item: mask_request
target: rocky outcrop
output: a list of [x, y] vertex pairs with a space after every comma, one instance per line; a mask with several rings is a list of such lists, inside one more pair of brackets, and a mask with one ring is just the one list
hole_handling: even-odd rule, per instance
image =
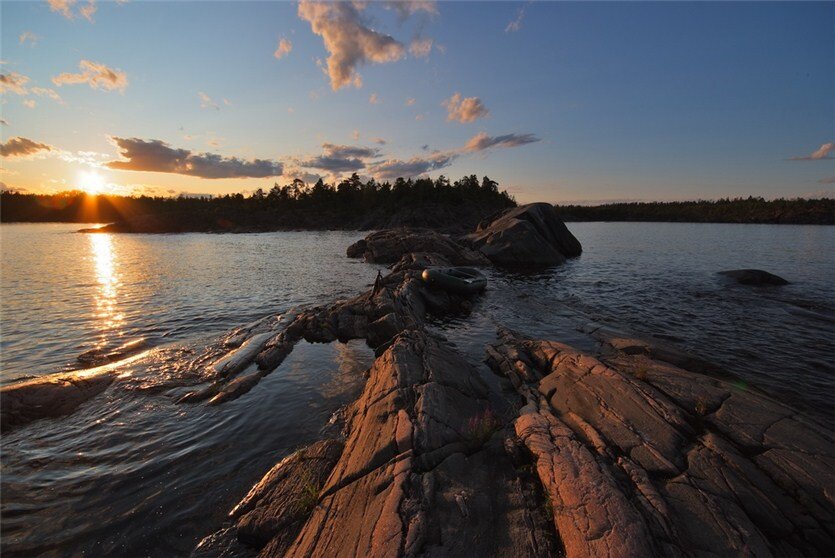
[[582, 251], [582, 246], [567, 228], [552, 205], [545, 203], [534, 203], [510, 209], [491, 222], [480, 224], [476, 232], [463, 237], [463, 241], [489, 258], [494, 264], [507, 267], [543, 267], [561, 264], [568, 258], [579, 256]]
[[733, 279], [739, 284], [748, 285], [771, 285], [780, 286], [789, 284], [789, 282], [781, 277], [762, 270], [754, 269], [742, 269], [738, 270], [719, 271], [719, 274]]
[[450, 265], [473, 266], [488, 265], [489, 261], [479, 253], [461, 245], [443, 234], [427, 229], [403, 229], [384, 230], [372, 233], [347, 248], [348, 257], [361, 258], [370, 263], [394, 263], [410, 253], [432, 253], [443, 258]]
[[5, 431], [13, 427], [21, 426], [42, 418], [62, 416], [72, 412], [82, 404], [105, 390], [115, 378], [109, 369], [72, 373], [61, 373], [33, 379], [5, 386], [0, 389], [0, 430]]
[[652, 351], [639, 342], [620, 341], [619, 346], [607, 345], [599, 359], [559, 343], [519, 338], [506, 331], [489, 351], [488, 364], [511, 381], [524, 401], [514, 428], [535, 460], [537, 473], [553, 507], [554, 519], [569, 558], [590, 556], [793, 555], [827, 555], [833, 550], [833, 503], [835, 483], [835, 447], [829, 432], [783, 404], [723, 380], [693, 373], [649, 356]]
[[264, 556], [281, 556], [293, 541], [318, 502], [321, 488], [342, 453], [343, 445], [339, 440], [326, 439], [312, 444], [291, 454], [273, 467], [229, 513], [232, 525], [202, 540], [194, 551], [193, 556], [218, 556], [225, 552], [231, 556], [246, 554], [246, 549], [261, 550]]
[[[292, 500], [283, 484], [300, 473], [281, 463], [269, 473], [232, 512], [233, 517], [245, 511], [236, 524], [237, 541], [261, 548], [261, 556], [331, 557], [336, 556], [392, 557], [397, 556], [553, 556], [557, 543], [547, 517], [505, 447], [508, 432], [487, 401], [488, 390], [475, 369], [445, 343], [416, 329], [400, 334], [374, 364], [361, 397], [349, 408], [344, 449], [320, 490], [302, 528], [294, 528], [298, 516], [285, 511]], [[217, 534], [207, 540], [216, 542], [224, 537]]]

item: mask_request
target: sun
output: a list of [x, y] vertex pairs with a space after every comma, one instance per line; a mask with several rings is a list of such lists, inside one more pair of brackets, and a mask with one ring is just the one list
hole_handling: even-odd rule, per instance
[[79, 174], [79, 185], [81, 189], [91, 195], [96, 195], [102, 193], [106, 185], [104, 177], [96, 171], [84, 171]]

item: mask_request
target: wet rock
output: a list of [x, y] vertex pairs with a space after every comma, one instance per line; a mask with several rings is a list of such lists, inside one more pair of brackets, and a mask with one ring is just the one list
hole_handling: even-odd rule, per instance
[[24, 425], [38, 419], [65, 415], [71, 413], [82, 404], [105, 390], [114, 381], [114, 376], [110, 370], [72, 373], [61, 373], [25, 381], [0, 388], [0, 430], [5, 431], [11, 428]]
[[567, 228], [552, 205], [545, 203], [534, 203], [510, 209], [486, 226], [480, 225], [478, 230], [462, 238], [466, 244], [481, 252], [494, 264], [507, 267], [543, 267], [561, 264], [568, 258], [579, 256], [583, 250], [580, 244]]
[[83, 364], [90, 366], [97, 366], [121, 360], [148, 347], [148, 343], [146, 339], [140, 338], [115, 347], [107, 347], [92, 349], [78, 355], [77, 360]]
[[826, 555], [835, 545], [834, 521], [835, 444], [829, 431], [767, 396], [720, 379], [697, 374], [653, 357], [655, 349], [643, 342], [615, 337], [614, 344], [604, 348], [602, 360], [557, 342], [525, 339], [503, 330], [499, 342], [488, 351], [489, 366], [510, 379], [525, 403], [514, 426], [535, 460], [537, 473], [552, 502], [555, 522], [569, 558], [577, 556], [802, 555]]
[[325, 439], [314, 443], [293, 453], [274, 466], [228, 514], [233, 524], [203, 539], [191, 555], [195, 557], [256, 555], [253, 550], [263, 549], [261, 556], [281, 556], [318, 503], [320, 490], [322, 485], [342, 452], [343, 444], [339, 440]]
[[410, 229], [405, 228], [383, 230], [369, 234], [366, 238], [350, 246], [347, 251], [348, 257], [362, 257], [366, 262], [375, 263], [396, 263], [405, 255], [411, 253], [433, 253], [443, 258], [452, 265], [471, 266], [487, 265], [489, 261], [482, 255], [456, 242], [447, 236], [429, 229]]
[[789, 282], [781, 277], [762, 270], [754, 269], [742, 269], [738, 270], [732, 270], [717, 272], [721, 275], [734, 279], [737, 283], [745, 285], [771, 285], [780, 286], [789, 284]]

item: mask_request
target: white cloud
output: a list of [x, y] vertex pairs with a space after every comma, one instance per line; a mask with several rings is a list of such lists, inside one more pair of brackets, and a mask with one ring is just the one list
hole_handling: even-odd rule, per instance
[[399, 177], [408, 178], [423, 175], [431, 171], [442, 169], [450, 165], [457, 156], [455, 153], [437, 153], [426, 157], [414, 157], [404, 161], [402, 160], [392, 159], [372, 164], [367, 167], [370, 174], [379, 180], [388, 180], [395, 179]]
[[405, 106], [411, 106], [415, 105], [416, 101], [416, 99], [414, 98], [407, 98], [405, 102]]
[[447, 120], [463, 123], [468, 123], [487, 116], [490, 112], [478, 97], [474, 97], [462, 98], [461, 94], [457, 92], [451, 98], [444, 101], [442, 105], [446, 107], [448, 111]]
[[63, 73], [52, 78], [52, 82], [59, 87], [66, 84], [80, 84], [87, 83], [92, 89], [113, 90], [117, 90], [123, 93], [128, 84], [127, 74], [119, 69], [113, 69], [103, 64], [86, 60], [80, 60], [79, 67], [82, 71], [76, 74], [70, 73]]
[[433, 44], [433, 41], [430, 37], [425, 39], [415, 39], [410, 44], [409, 51], [412, 56], [418, 58], [427, 58], [431, 52]]
[[31, 109], [36, 108], [34, 107], [38, 104], [37, 103], [34, 99], [27, 99], [23, 100], [23, 105], [28, 108]]
[[84, 4], [78, 7], [77, 12], [72, 11], [77, 4], [77, 0], [47, 0], [51, 10], [55, 12], [59, 13], [69, 20], [73, 20], [78, 16], [82, 17], [93, 23], [93, 16], [97, 10], [97, 6], [95, 0], [89, 0]]
[[37, 35], [30, 31], [25, 31], [19, 35], [19, 44], [24, 44], [28, 42], [30, 46], [35, 46], [40, 38]]
[[825, 160], [832, 159], [830, 153], [835, 147], [835, 143], [828, 142], [823, 144], [814, 152], [807, 156], [799, 156], [791, 157], [790, 160], [800, 161], [803, 160]]
[[31, 93], [40, 97], [47, 97], [60, 104], [63, 104], [63, 100], [58, 93], [54, 90], [50, 88], [32, 87], [30, 90]]
[[280, 59], [286, 56], [291, 52], [293, 47], [292, 42], [285, 38], [282, 38], [279, 43], [274, 53], [274, 57], [277, 59]]
[[369, 98], [369, 103], [374, 105], [379, 104], [382, 102], [377, 93], [372, 93]]
[[526, 6], [521, 6], [518, 11], [516, 18], [508, 23], [505, 29], [505, 33], [516, 32], [520, 30], [522, 26], [522, 22], [525, 16], [526, 12]]
[[20, 95], [27, 95], [28, 91], [26, 85], [30, 80], [30, 78], [16, 72], [11, 72], [8, 74], [0, 74], [0, 93], [7, 93], [11, 92]]
[[197, 93], [200, 100], [200, 107], [204, 109], [211, 108], [216, 110], [220, 110], [220, 106], [215, 102], [205, 93], [201, 91]]
[[366, 25], [361, 16], [361, 10], [365, 9], [366, 4], [359, 2], [342, 2], [328, 3], [309, 0], [300, 0], [298, 8], [298, 14], [300, 18], [310, 23], [312, 31], [323, 38], [325, 47], [328, 53], [326, 72], [330, 79], [332, 89], [336, 90], [348, 86], [361, 87], [362, 80], [356, 70], [359, 65], [370, 63], [382, 64], [397, 61], [404, 57], [405, 50], [402, 44], [390, 36], [373, 30]]

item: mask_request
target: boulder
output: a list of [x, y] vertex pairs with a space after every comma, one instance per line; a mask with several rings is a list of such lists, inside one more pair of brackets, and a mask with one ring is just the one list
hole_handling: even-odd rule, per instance
[[366, 262], [391, 264], [399, 261], [405, 255], [412, 253], [434, 253], [443, 258], [452, 265], [471, 266], [488, 265], [489, 261], [482, 255], [460, 244], [443, 234], [427, 229], [415, 229], [401, 228], [378, 231], [370, 234], [365, 238], [351, 245], [347, 250], [348, 257], [362, 257]]
[[759, 269], [741, 269], [737, 270], [720, 271], [719, 274], [734, 279], [737, 283], [745, 285], [771, 285], [780, 286], [789, 284], [789, 282], [781, 277]]
[[580, 256], [582, 249], [581, 244], [571, 233], [560, 218], [555, 207], [546, 203], [534, 203], [509, 209], [489, 224], [481, 224], [475, 232], [463, 237], [462, 241], [482, 253], [494, 264], [506, 267], [544, 267], [561, 264], [568, 258]]

